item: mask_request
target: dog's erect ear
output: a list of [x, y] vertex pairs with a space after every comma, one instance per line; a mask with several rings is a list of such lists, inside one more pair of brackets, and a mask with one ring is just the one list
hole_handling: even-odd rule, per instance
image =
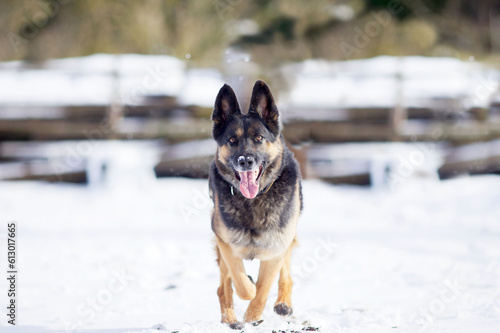
[[275, 135], [279, 135], [280, 129], [279, 117], [279, 113], [274, 101], [274, 99], [270, 90], [266, 84], [263, 81], [259, 80], [254, 85], [251, 99], [249, 112], [253, 112], [258, 114], [264, 121], [271, 132]]
[[220, 90], [218, 94], [215, 102], [214, 109], [212, 114], [213, 128], [213, 136], [216, 140], [222, 132], [225, 122], [230, 119], [233, 115], [237, 113], [241, 113], [237, 100], [236, 96], [233, 90], [229, 85], [225, 84]]

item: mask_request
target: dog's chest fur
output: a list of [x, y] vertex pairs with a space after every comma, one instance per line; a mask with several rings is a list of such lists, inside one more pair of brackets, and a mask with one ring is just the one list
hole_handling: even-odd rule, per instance
[[279, 178], [274, 182], [266, 193], [262, 193], [252, 200], [243, 197], [236, 188], [231, 191], [232, 185], [224, 180], [214, 165], [212, 170], [211, 185], [213, 191], [215, 207], [212, 228], [219, 237], [230, 245], [239, 256], [245, 259], [257, 259], [266, 260], [283, 254], [290, 245], [295, 236], [298, 217], [301, 209], [300, 186], [299, 176], [295, 163], [283, 169]]
[[268, 259], [281, 254], [287, 249], [294, 237], [296, 228], [296, 219], [290, 218], [294, 211], [300, 208], [294, 207], [293, 192], [288, 196], [283, 195], [279, 200], [268, 200], [263, 196], [252, 201], [247, 205], [249, 199], [241, 199], [246, 200], [245, 204], [235, 205], [229, 203], [222, 206], [222, 214], [224, 222], [227, 227], [227, 236], [231, 245], [239, 256], [245, 259]]

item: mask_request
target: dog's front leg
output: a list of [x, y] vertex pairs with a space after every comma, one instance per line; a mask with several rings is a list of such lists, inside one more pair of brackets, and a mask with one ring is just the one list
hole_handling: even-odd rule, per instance
[[237, 295], [243, 300], [251, 300], [255, 297], [256, 293], [256, 288], [255, 284], [251, 281], [247, 275], [243, 264], [243, 260], [235, 255], [232, 250], [229, 244], [225, 243], [218, 237], [216, 237], [218, 247], [230, 273], [232, 281], [234, 285]]
[[290, 270], [291, 266], [291, 252], [296, 243], [295, 239], [294, 241], [288, 250], [285, 256], [285, 259], [280, 272], [280, 276], [278, 282], [278, 296], [277, 300], [275, 304], [274, 311], [278, 314], [284, 316], [288, 316], [292, 314], [293, 310], [292, 308], [291, 297], [293, 283]]
[[257, 292], [255, 298], [251, 301], [245, 314], [244, 318], [246, 322], [256, 322], [261, 318], [268, 296], [271, 287], [282, 267], [285, 260], [284, 256], [279, 258], [265, 261], [261, 261], [259, 270], [259, 274], [257, 284]]
[[242, 323], [238, 322], [234, 311], [233, 300], [233, 294], [232, 283], [229, 271], [225, 262], [221, 255], [219, 248], [217, 246], [217, 260], [220, 270], [221, 282], [217, 292], [219, 299], [221, 310], [221, 322], [228, 324], [231, 328], [238, 329], [243, 327]]

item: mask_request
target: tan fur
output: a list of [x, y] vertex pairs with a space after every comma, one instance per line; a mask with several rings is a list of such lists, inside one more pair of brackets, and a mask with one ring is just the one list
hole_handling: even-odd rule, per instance
[[254, 298], [256, 293], [256, 287], [250, 280], [246, 274], [242, 259], [239, 257], [235, 256], [229, 244], [225, 243], [218, 237], [216, 237], [217, 244], [222, 258], [225, 264], [226, 264], [235, 287], [236, 292], [241, 299], [246, 300], [250, 300]]
[[227, 146], [220, 146], [222, 147], [218, 147], [216, 153], [216, 157], [221, 163], [226, 164], [229, 159], [230, 153], [230, 152]]
[[253, 298], [249, 305], [245, 314], [244, 319], [247, 322], [254, 322], [260, 320], [267, 300], [270, 289], [277, 276], [280, 271], [284, 261], [284, 257], [279, 257], [272, 260], [261, 261], [260, 265], [258, 281], [257, 282], [257, 292], [255, 298]]
[[271, 184], [278, 176], [276, 171], [280, 169], [282, 163], [280, 157], [283, 152], [283, 146], [279, 143], [279, 139], [274, 142], [265, 142], [266, 147], [268, 152], [269, 152], [270, 160], [275, 160], [277, 164], [275, 168], [273, 168], [274, 172], [264, 172], [260, 180], [260, 188], [265, 188]]
[[285, 303], [288, 307], [292, 308], [291, 295], [293, 283], [291, 276], [291, 250], [296, 246], [297, 242], [294, 238], [294, 240], [288, 251], [287, 251], [283, 265], [280, 271], [280, 275], [278, 283], [278, 297], [275, 303], [275, 306], [281, 303]]
[[271, 161], [272, 160], [275, 160], [278, 156], [282, 154], [283, 149], [282, 145], [278, 144], [275, 141], [274, 143], [272, 142], [267, 141], [265, 144], [267, 145], [267, 151], [269, 152]]
[[220, 285], [217, 292], [219, 299], [221, 310], [221, 322], [231, 324], [237, 322], [236, 316], [234, 311], [233, 298], [233, 292], [231, 278], [229, 271], [226, 264], [222, 258], [218, 246], [216, 246], [217, 258], [217, 262], [219, 266], [220, 270], [220, 276], [221, 280]]

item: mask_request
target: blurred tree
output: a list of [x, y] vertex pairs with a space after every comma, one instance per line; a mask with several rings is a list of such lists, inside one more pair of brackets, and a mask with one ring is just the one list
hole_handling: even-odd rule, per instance
[[[51, 57], [63, 57], [90, 54], [98, 52], [111, 53], [168, 53], [182, 58], [189, 54], [196, 60], [218, 59], [221, 51], [229, 43], [225, 32], [224, 19], [218, 16], [214, 2], [206, 1], [154, 0], [134, 1], [130, 0], [112, 1], [89, 0], [85, 1], [67, 0], [28, 0], [24, 1], [2, 0], [0, 4], [0, 26], [2, 33], [2, 43], [4, 47], [0, 48], [0, 59], [12, 59], [42, 60]], [[229, 14], [236, 15], [239, 8], [232, 5], [235, 1], [226, 0], [225, 5], [231, 8]]]
[[347, 57], [339, 45], [343, 43], [354, 45], [354, 40], [379, 21], [373, 15], [396, 5], [402, 9], [394, 12], [377, 33], [372, 33], [363, 47], [357, 47], [347, 58], [356, 58], [387, 54], [460, 55], [496, 52], [500, 49], [500, 0], [318, 0], [313, 2], [302, 0], [258, 0], [254, 1], [232, 0], [214, 0], [206, 1], [184, 0], [105, 1], [101, 0], [27, 0], [23, 1], [0, 0], [0, 25], [1, 37], [0, 60], [16, 59], [41, 60], [48, 58], [84, 55], [98, 52], [117, 53], [169, 54], [182, 58], [189, 58], [194, 65], [215, 65], [220, 63], [223, 52], [229, 45], [237, 46], [252, 53], [254, 60], [268, 66], [285, 61], [293, 61], [313, 57], [331, 59], [343, 59]]

